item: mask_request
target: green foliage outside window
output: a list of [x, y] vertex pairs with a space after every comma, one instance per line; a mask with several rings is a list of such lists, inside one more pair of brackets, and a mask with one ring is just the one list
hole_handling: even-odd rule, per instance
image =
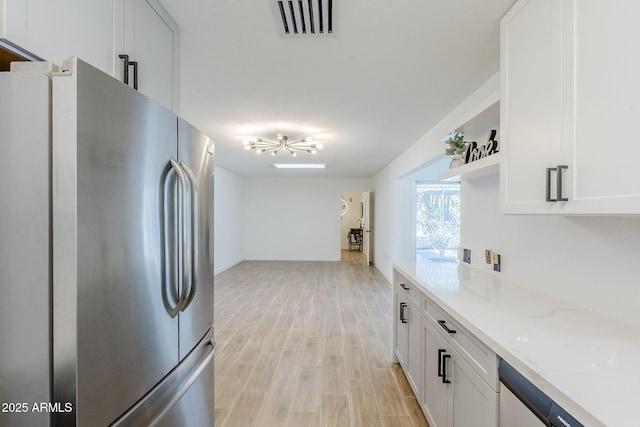
[[457, 257], [457, 252], [460, 241], [460, 192], [458, 183], [418, 183], [416, 189], [416, 240], [417, 260], [424, 259], [443, 261], [455, 261]]

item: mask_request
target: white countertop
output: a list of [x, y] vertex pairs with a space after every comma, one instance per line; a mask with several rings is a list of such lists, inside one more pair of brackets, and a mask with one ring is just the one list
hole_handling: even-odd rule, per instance
[[[461, 265], [448, 263], [430, 263], [426, 264], [394, 264], [395, 269], [421, 289], [423, 293], [448, 312], [455, 319], [586, 426], [626, 427], [640, 424], [640, 328], [618, 321], [565, 301], [560, 300], [490, 274]], [[606, 294], [606, 285], [603, 285], [603, 297], [616, 298]]]

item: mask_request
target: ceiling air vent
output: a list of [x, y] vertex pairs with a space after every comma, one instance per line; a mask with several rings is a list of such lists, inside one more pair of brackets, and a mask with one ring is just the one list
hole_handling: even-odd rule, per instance
[[301, 34], [332, 33], [332, 28], [333, 0], [278, 0], [277, 2], [285, 34]]

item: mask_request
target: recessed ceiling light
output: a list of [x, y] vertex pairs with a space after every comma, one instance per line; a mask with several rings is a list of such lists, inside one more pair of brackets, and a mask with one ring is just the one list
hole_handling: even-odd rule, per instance
[[321, 163], [317, 164], [303, 164], [299, 163], [291, 164], [273, 163], [273, 166], [280, 169], [322, 169], [326, 168], [326, 164]]

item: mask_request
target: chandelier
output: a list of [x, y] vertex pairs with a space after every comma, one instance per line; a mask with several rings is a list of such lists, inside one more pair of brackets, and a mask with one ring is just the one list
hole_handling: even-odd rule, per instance
[[289, 152], [292, 156], [296, 156], [296, 151], [304, 151], [312, 154], [316, 154], [318, 149], [322, 149], [322, 144], [311, 143], [312, 139], [311, 137], [307, 137], [294, 141], [290, 141], [286, 135], [278, 134], [277, 137], [278, 142], [274, 142], [262, 139], [263, 138], [255, 138], [251, 140], [244, 140], [243, 143], [245, 150], [255, 150], [259, 154], [269, 150], [271, 151], [271, 155], [275, 156], [279, 151], [283, 149]]

